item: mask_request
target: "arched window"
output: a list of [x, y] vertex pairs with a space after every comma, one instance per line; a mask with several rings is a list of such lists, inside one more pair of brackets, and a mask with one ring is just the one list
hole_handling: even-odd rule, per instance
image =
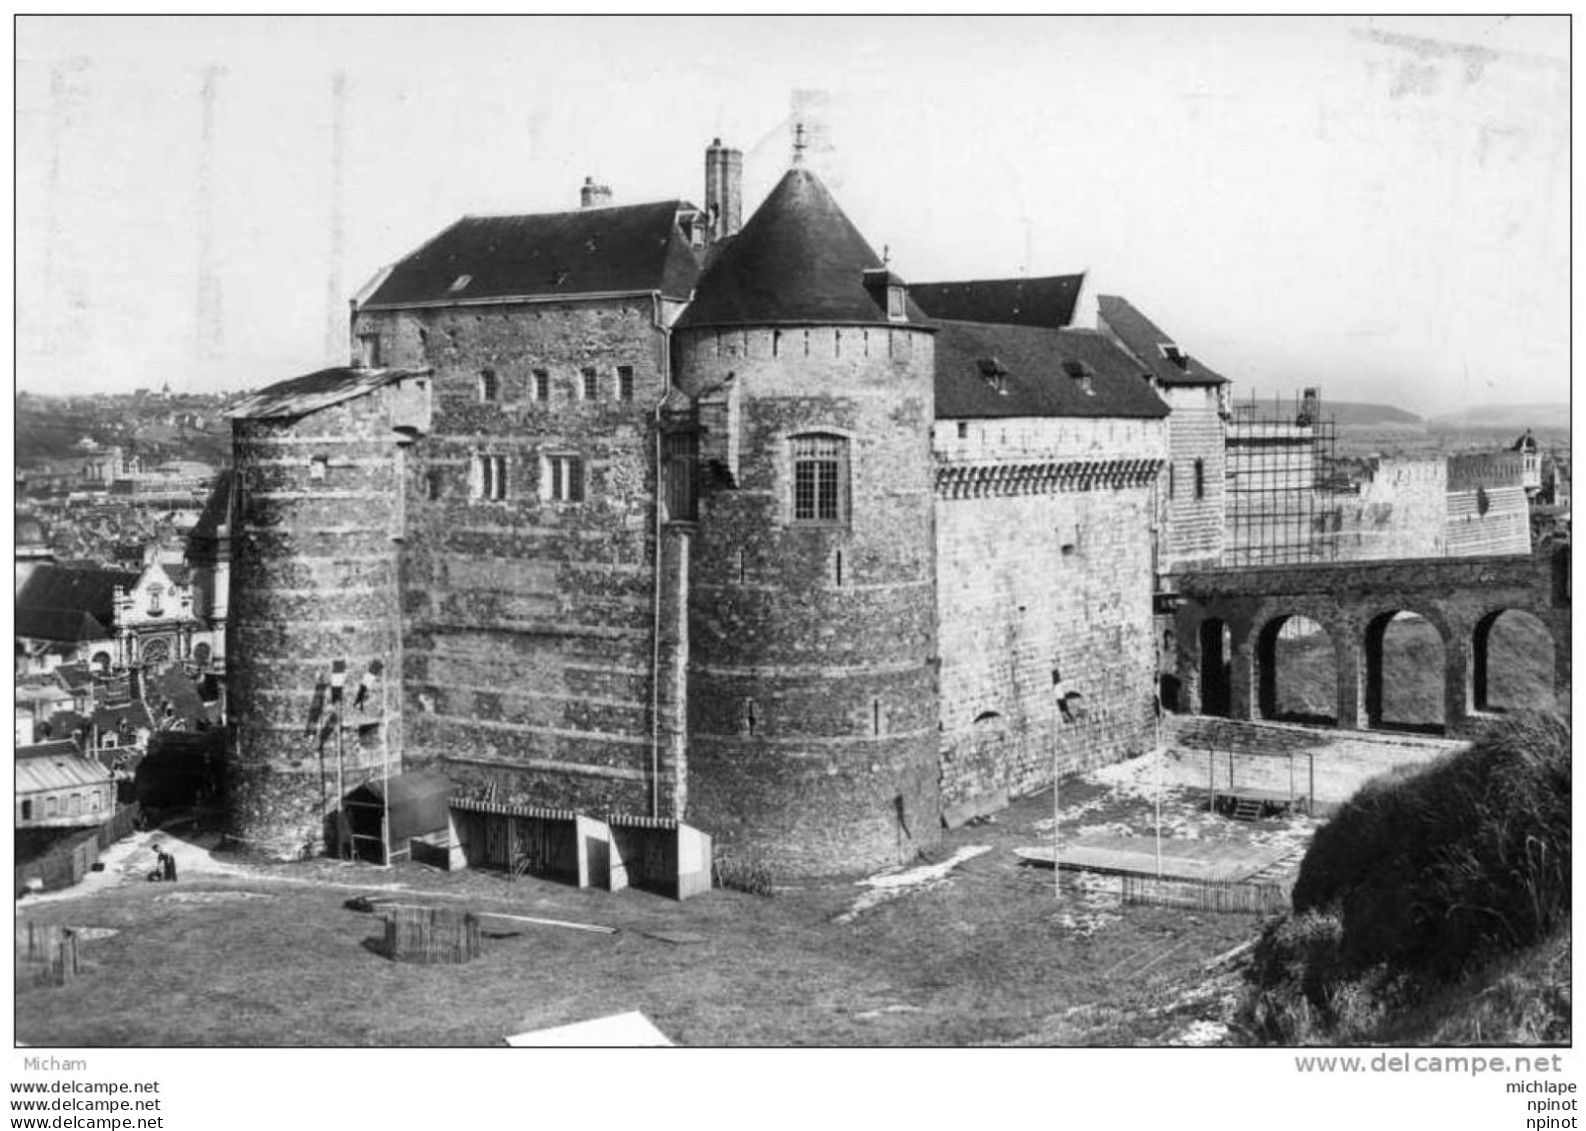
[[495, 370], [488, 368], [481, 370], [479, 377], [479, 383], [480, 401], [488, 403], [499, 401], [500, 389], [499, 379]]
[[206, 643], [199, 643], [195, 645], [193, 652], [193, 659], [196, 665], [200, 667], [207, 667], [211, 658], [211, 647]]
[[847, 439], [835, 435], [812, 433], [792, 437], [793, 485], [793, 518], [795, 522], [830, 524], [847, 522], [848, 518], [849, 462]]

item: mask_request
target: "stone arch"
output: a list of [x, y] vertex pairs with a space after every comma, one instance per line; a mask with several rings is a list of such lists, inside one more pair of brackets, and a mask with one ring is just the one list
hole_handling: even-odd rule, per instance
[[1477, 619], [1471, 634], [1470, 703], [1477, 712], [1500, 712], [1519, 709], [1556, 709], [1558, 702], [1555, 676], [1557, 646], [1549, 625], [1529, 609], [1507, 606], [1490, 610]]
[[[1365, 725], [1370, 728], [1444, 734], [1451, 729], [1449, 673], [1459, 650], [1445, 619], [1438, 611], [1407, 604], [1377, 610], [1366, 616], [1363, 641], [1364, 661]], [[1429, 654], [1435, 645], [1435, 657]]]
[[97, 673], [108, 674], [112, 664], [110, 653], [103, 651], [98, 651], [93, 654], [90, 660], [90, 665]]
[[1296, 608], [1275, 613], [1261, 625], [1256, 637], [1257, 691], [1256, 709], [1260, 718], [1329, 726], [1339, 726], [1337, 711], [1339, 676], [1342, 660], [1336, 629], [1330, 629], [1326, 618], [1307, 608]]

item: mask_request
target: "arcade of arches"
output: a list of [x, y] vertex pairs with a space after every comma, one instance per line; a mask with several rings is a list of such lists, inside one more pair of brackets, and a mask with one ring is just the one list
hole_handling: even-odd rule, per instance
[[1277, 719], [1358, 729], [1396, 729], [1462, 734], [1490, 713], [1527, 706], [1550, 706], [1568, 715], [1571, 661], [1569, 622], [1568, 546], [1546, 546], [1530, 557], [1407, 560], [1193, 571], [1174, 576], [1178, 709], [1240, 719]]

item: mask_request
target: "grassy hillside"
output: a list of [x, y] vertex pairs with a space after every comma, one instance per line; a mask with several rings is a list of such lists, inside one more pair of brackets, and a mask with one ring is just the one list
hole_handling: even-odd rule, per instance
[[1568, 726], [1554, 714], [1523, 713], [1492, 724], [1470, 748], [1418, 769], [1386, 774], [1370, 782], [1317, 832], [1293, 891], [1293, 912], [1269, 923], [1255, 949], [1238, 1024], [1263, 1043], [1315, 1044], [1471, 1042], [1531, 1044], [1569, 1040], [1571, 894], [1571, 764]]

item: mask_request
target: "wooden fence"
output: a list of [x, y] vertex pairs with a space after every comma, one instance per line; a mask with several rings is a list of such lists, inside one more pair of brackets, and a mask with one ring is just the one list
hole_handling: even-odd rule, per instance
[[26, 920], [15, 924], [15, 957], [18, 967], [19, 982], [24, 974], [30, 974], [33, 983], [56, 986], [63, 985], [81, 972], [76, 931], [57, 925], [41, 925]]
[[1265, 914], [1289, 910], [1291, 889], [1286, 884], [1200, 879], [1161, 878], [1128, 873], [1121, 875], [1122, 903], [1194, 909], [1213, 912]]
[[478, 957], [481, 952], [480, 920], [473, 914], [448, 909], [393, 905], [386, 908], [384, 952], [390, 959], [424, 964], [461, 964]]
[[14, 892], [19, 896], [25, 889], [30, 879], [40, 879], [44, 890], [54, 890], [70, 886], [80, 881], [98, 860], [101, 852], [133, 831], [140, 813], [140, 807], [135, 803], [120, 809], [109, 819], [97, 826], [85, 829], [57, 844], [42, 855], [32, 860], [14, 865]]

